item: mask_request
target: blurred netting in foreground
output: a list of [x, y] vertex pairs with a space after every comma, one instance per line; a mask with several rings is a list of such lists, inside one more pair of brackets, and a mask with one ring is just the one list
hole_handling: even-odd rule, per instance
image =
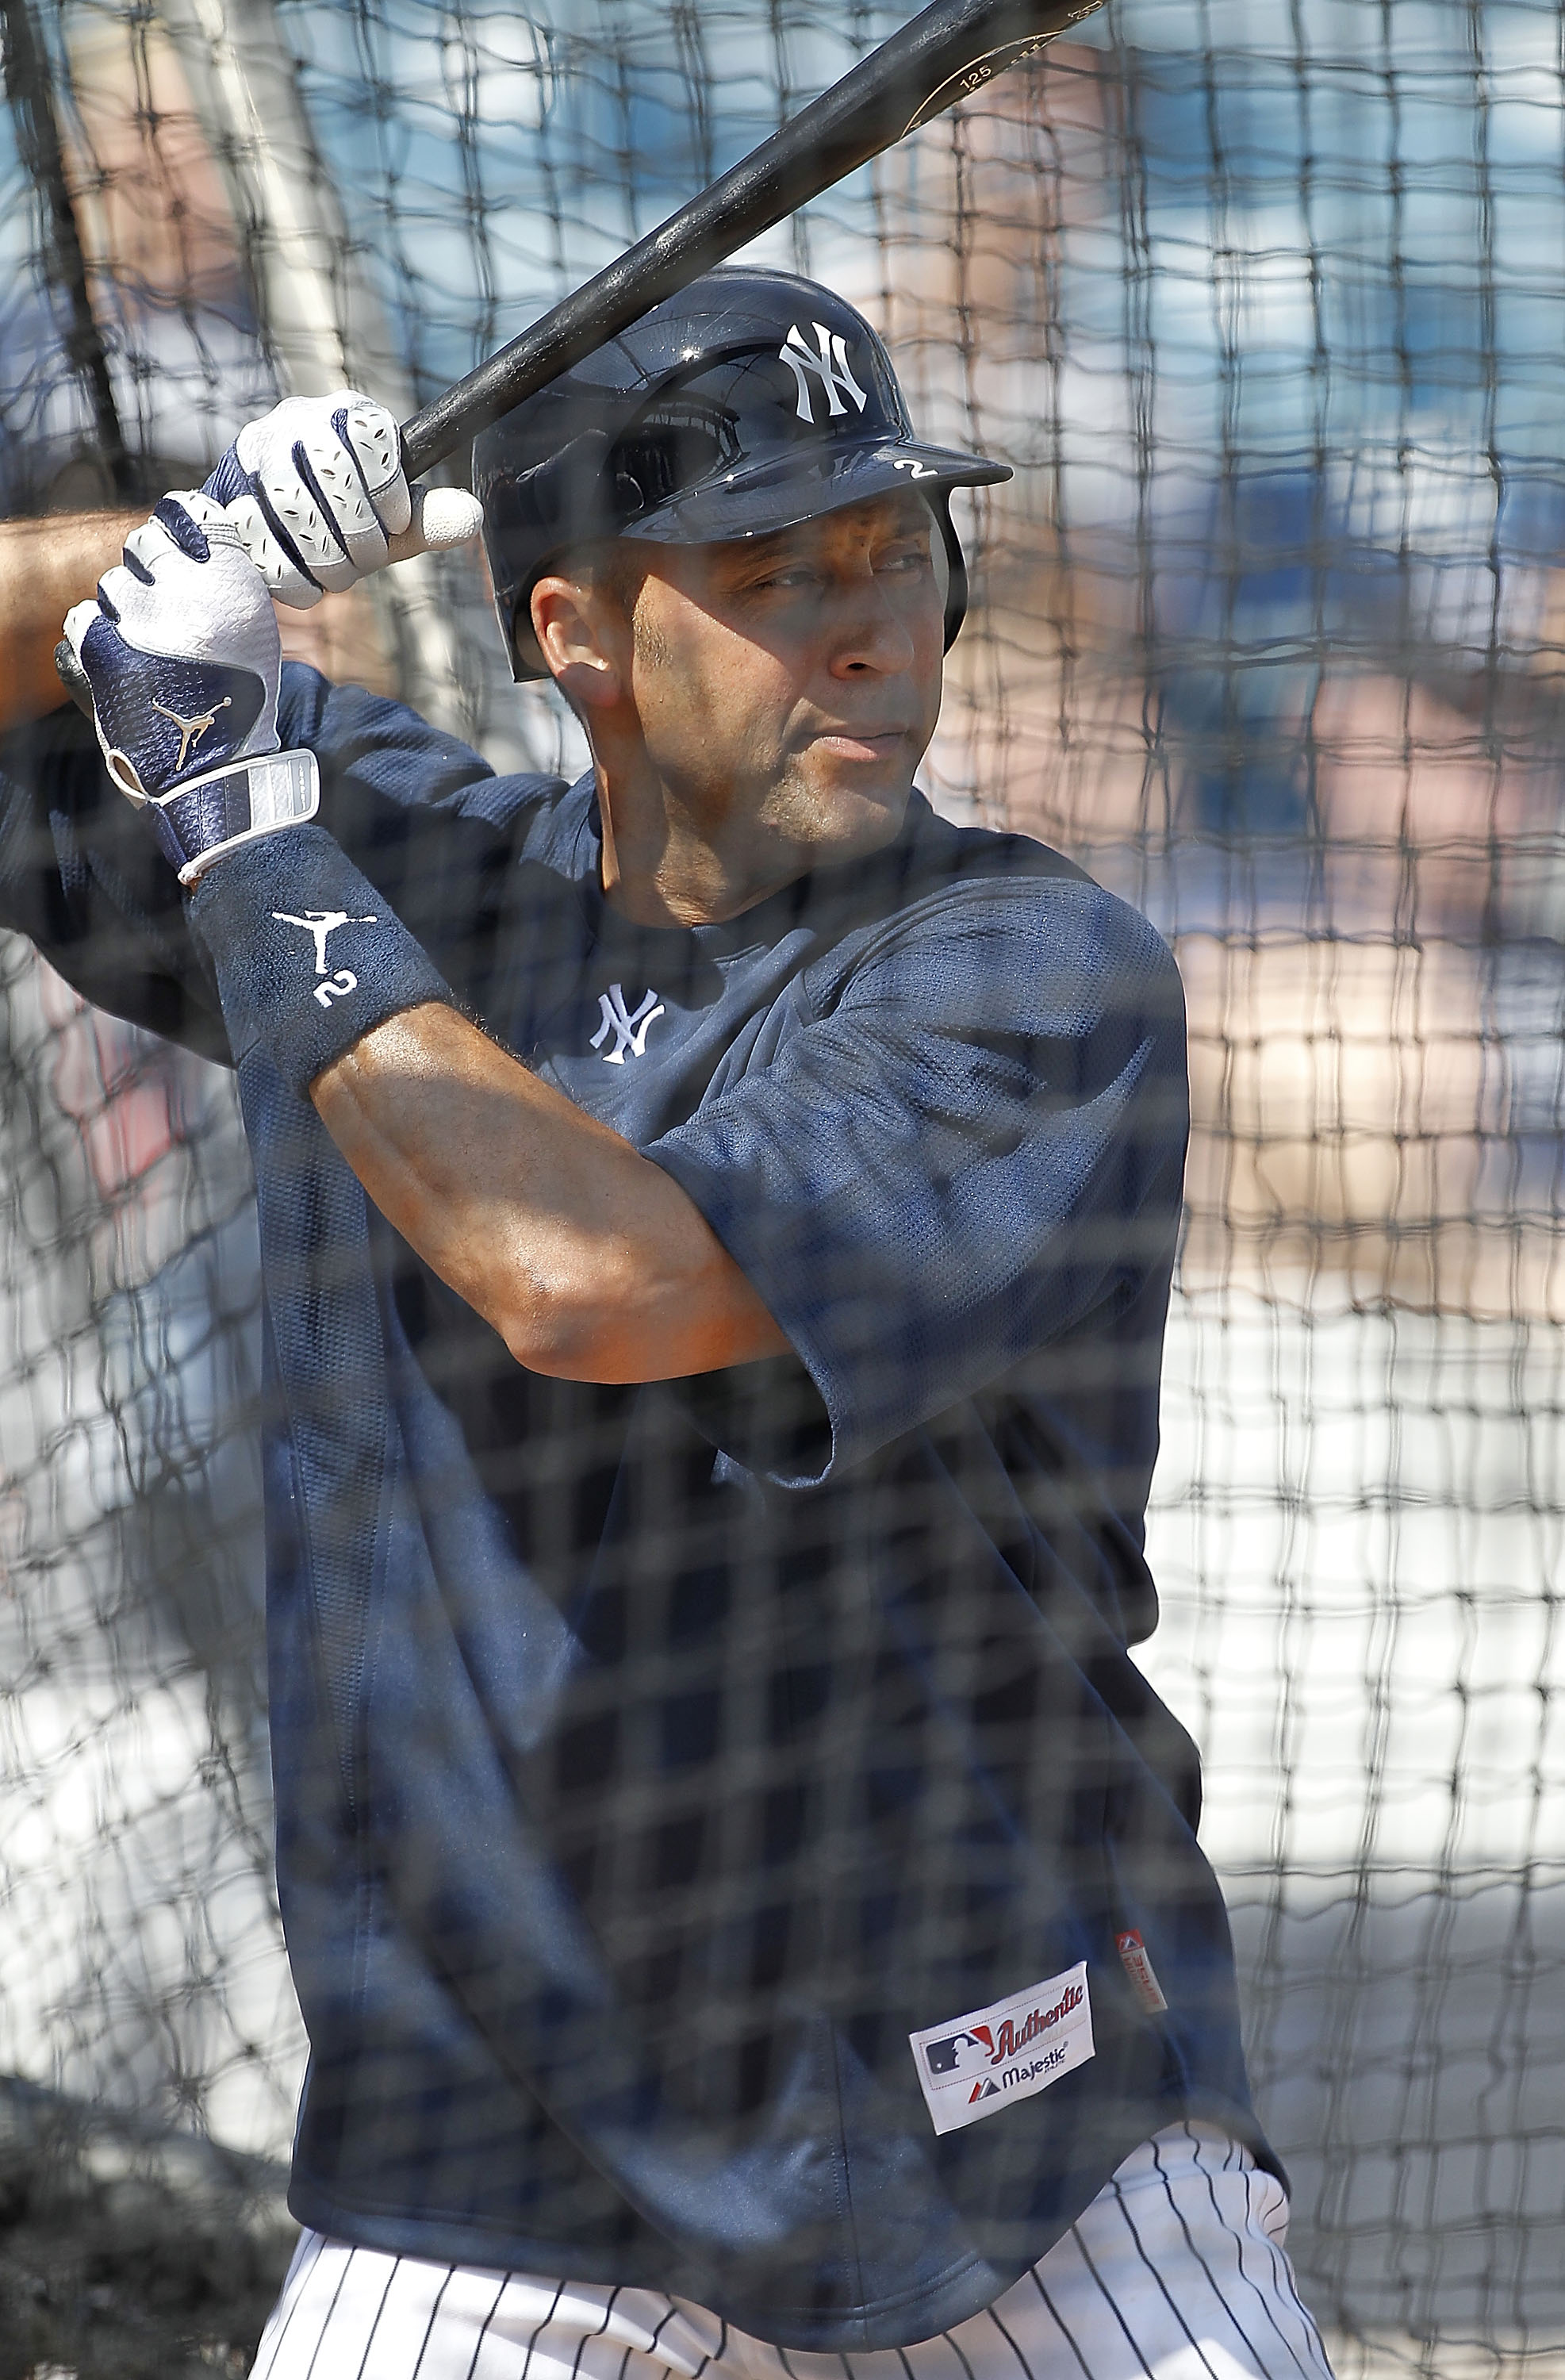
[[[971, 518], [977, 598], [925, 781], [947, 808], [1044, 834], [1146, 908], [1176, 946], [1188, 987], [1195, 1127], [1151, 1541], [1166, 1613], [1146, 1664], [1207, 1751], [1208, 1845], [1231, 1895], [1261, 2107], [1294, 2174], [1297, 2261], [1343, 2356], [1463, 2374], [1565, 2347], [1565, 1631], [1556, 1620], [1565, 1496], [1565, 1269], [1560, 1263], [1565, 709], [1565, 71], [1552, 0], [1115, 0], [1108, 16], [829, 196], [762, 251], [828, 278], [885, 327], [922, 424], [1015, 463]], [[253, 1424], [259, 1288], [244, 1157], [227, 1078], [86, 1012], [19, 943], [0, 944], [0, 2071], [44, 2086], [73, 2139], [110, 2116], [280, 2156], [299, 2058], [268, 1871]], [[894, 14], [798, 0], [534, 0], [530, 15], [474, 0], [7, 0], [0, 179], [0, 505], [26, 515], [188, 483], [274, 394], [355, 379], [409, 407], [509, 334], [843, 69]], [[409, 693], [505, 764], [575, 749], [550, 701], [505, 680], [476, 565], [462, 557], [327, 609], [296, 633], [329, 668]], [[7, 2158], [44, 2100], [11, 2091]]]

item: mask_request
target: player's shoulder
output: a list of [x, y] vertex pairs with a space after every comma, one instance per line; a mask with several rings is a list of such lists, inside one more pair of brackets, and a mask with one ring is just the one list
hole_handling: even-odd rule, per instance
[[1037, 990], [1068, 982], [1078, 999], [1094, 987], [1119, 1005], [1127, 996], [1147, 1006], [1183, 1011], [1183, 992], [1173, 953], [1149, 919], [1067, 856], [1023, 832], [955, 823], [937, 814], [920, 796], [909, 818], [899, 880], [892, 879], [892, 897], [864, 948], [956, 946], [972, 942], [988, 947], [995, 965], [1025, 976]]
[[436, 811], [491, 830], [518, 843], [552, 814], [569, 792], [564, 780], [543, 772], [501, 772], [462, 739], [433, 724], [406, 704], [353, 684], [334, 683], [303, 663], [284, 663], [279, 708], [279, 732], [285, 745], [310, 748], [320, 759], [324, 787], [352, 779], [384, 801], [416, 812]]
[[1110, 946], [1161, 957], [1163, 963], [1173, 964], [1168, 945], [1148, 918], [1126, 900], [1099, 883], [1086, 869], [1061, 851], [1022, 832], [953, 823], [931, 810], [920, 827], [939, 862], [942, 856], [952, 887], [981, 884], [1009, 888], [1014, 892], [1019, 912], [1034, 907], [1051, 917], [1066, 916], [1081, 919]]

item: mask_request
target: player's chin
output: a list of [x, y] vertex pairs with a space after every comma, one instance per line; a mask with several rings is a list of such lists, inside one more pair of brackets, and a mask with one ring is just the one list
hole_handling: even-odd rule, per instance
[[806, 754], [803, 773], [824, 828], [834, 823], [844, 835], [889, 818], [899, 825], [907, 804], [921, 747], [911, 735], [864, 740], [843, 737], [814, 738]]
[[831, 771], [816, 777], [811, 788], [809, 839], [821, 861], [848, 859], [877, 849], [895, 836], [903, 824], [911, 791], [912, 771], [905, 763], [897, 771], [859, 771], [845, 783]]

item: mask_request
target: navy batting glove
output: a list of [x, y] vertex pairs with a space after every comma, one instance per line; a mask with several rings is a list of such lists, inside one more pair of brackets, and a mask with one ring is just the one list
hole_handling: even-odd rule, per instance
[[188, 886], [228, 850], [314, 816], [319, 805], [318, 771], [312, 753], [280, 753], [277, 722], [281, 645], [269, 591], [219, 504], [198, 493], [166, 496], [126, 544], [124, 565], [104, 574], [96, 601], [77, 604], [67, 617], [64, 636], [92, 703], [95, 725], [110, 776], [133, 805], [144, 808], [161, 846]]

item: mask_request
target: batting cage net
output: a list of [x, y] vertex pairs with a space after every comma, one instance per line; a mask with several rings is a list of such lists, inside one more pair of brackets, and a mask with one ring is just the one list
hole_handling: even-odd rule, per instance
[[[1232, 1908], [1257, 2103], [1293, 2180], [1295, 2263], [1344, 2368], [1486, 2373], [1565, 2346], [1565, 1269], [1561, 1265], [1565, 696], [1565, 63], [1547, 0], [1115, 0], [1103, 14], [829, 193], [756, 251], [827, 281], [883, 329], [921, 432], [1012, 463], [1010, 483], [960, 500], [975, 593], [922, 782], [946, 814], [1040, 835], [1146, 911], [1176, 952], [1188, 1000], [1194, 1127], [1149, 1530], [1162, 1621], [1139, 1658], [1205, 1755], [1204, 1840]], [[253, 1194], [230, 1075], [87, 1007], [19, 937], [0, 940], [0, 2374], [241, 2369], [289, 2238], [278, 2199], [303, 2058], [271, 1868], [258, 1451], [261, 1315]], [[406, 414], [650, 226], [893, 29], [896, 10], [803, 0], [5, 0], [0, 162], [0, 503], [14, 520], [137, 503], [200, 480], [243, 420], [285, 393], [361, 384]], [[405, 694], [503, 768], [579, 766], [578, 731], [551, 696], [510, 685], [474, 553], [420, 562], [286, 627], [293, 649], [335, 675]]]

